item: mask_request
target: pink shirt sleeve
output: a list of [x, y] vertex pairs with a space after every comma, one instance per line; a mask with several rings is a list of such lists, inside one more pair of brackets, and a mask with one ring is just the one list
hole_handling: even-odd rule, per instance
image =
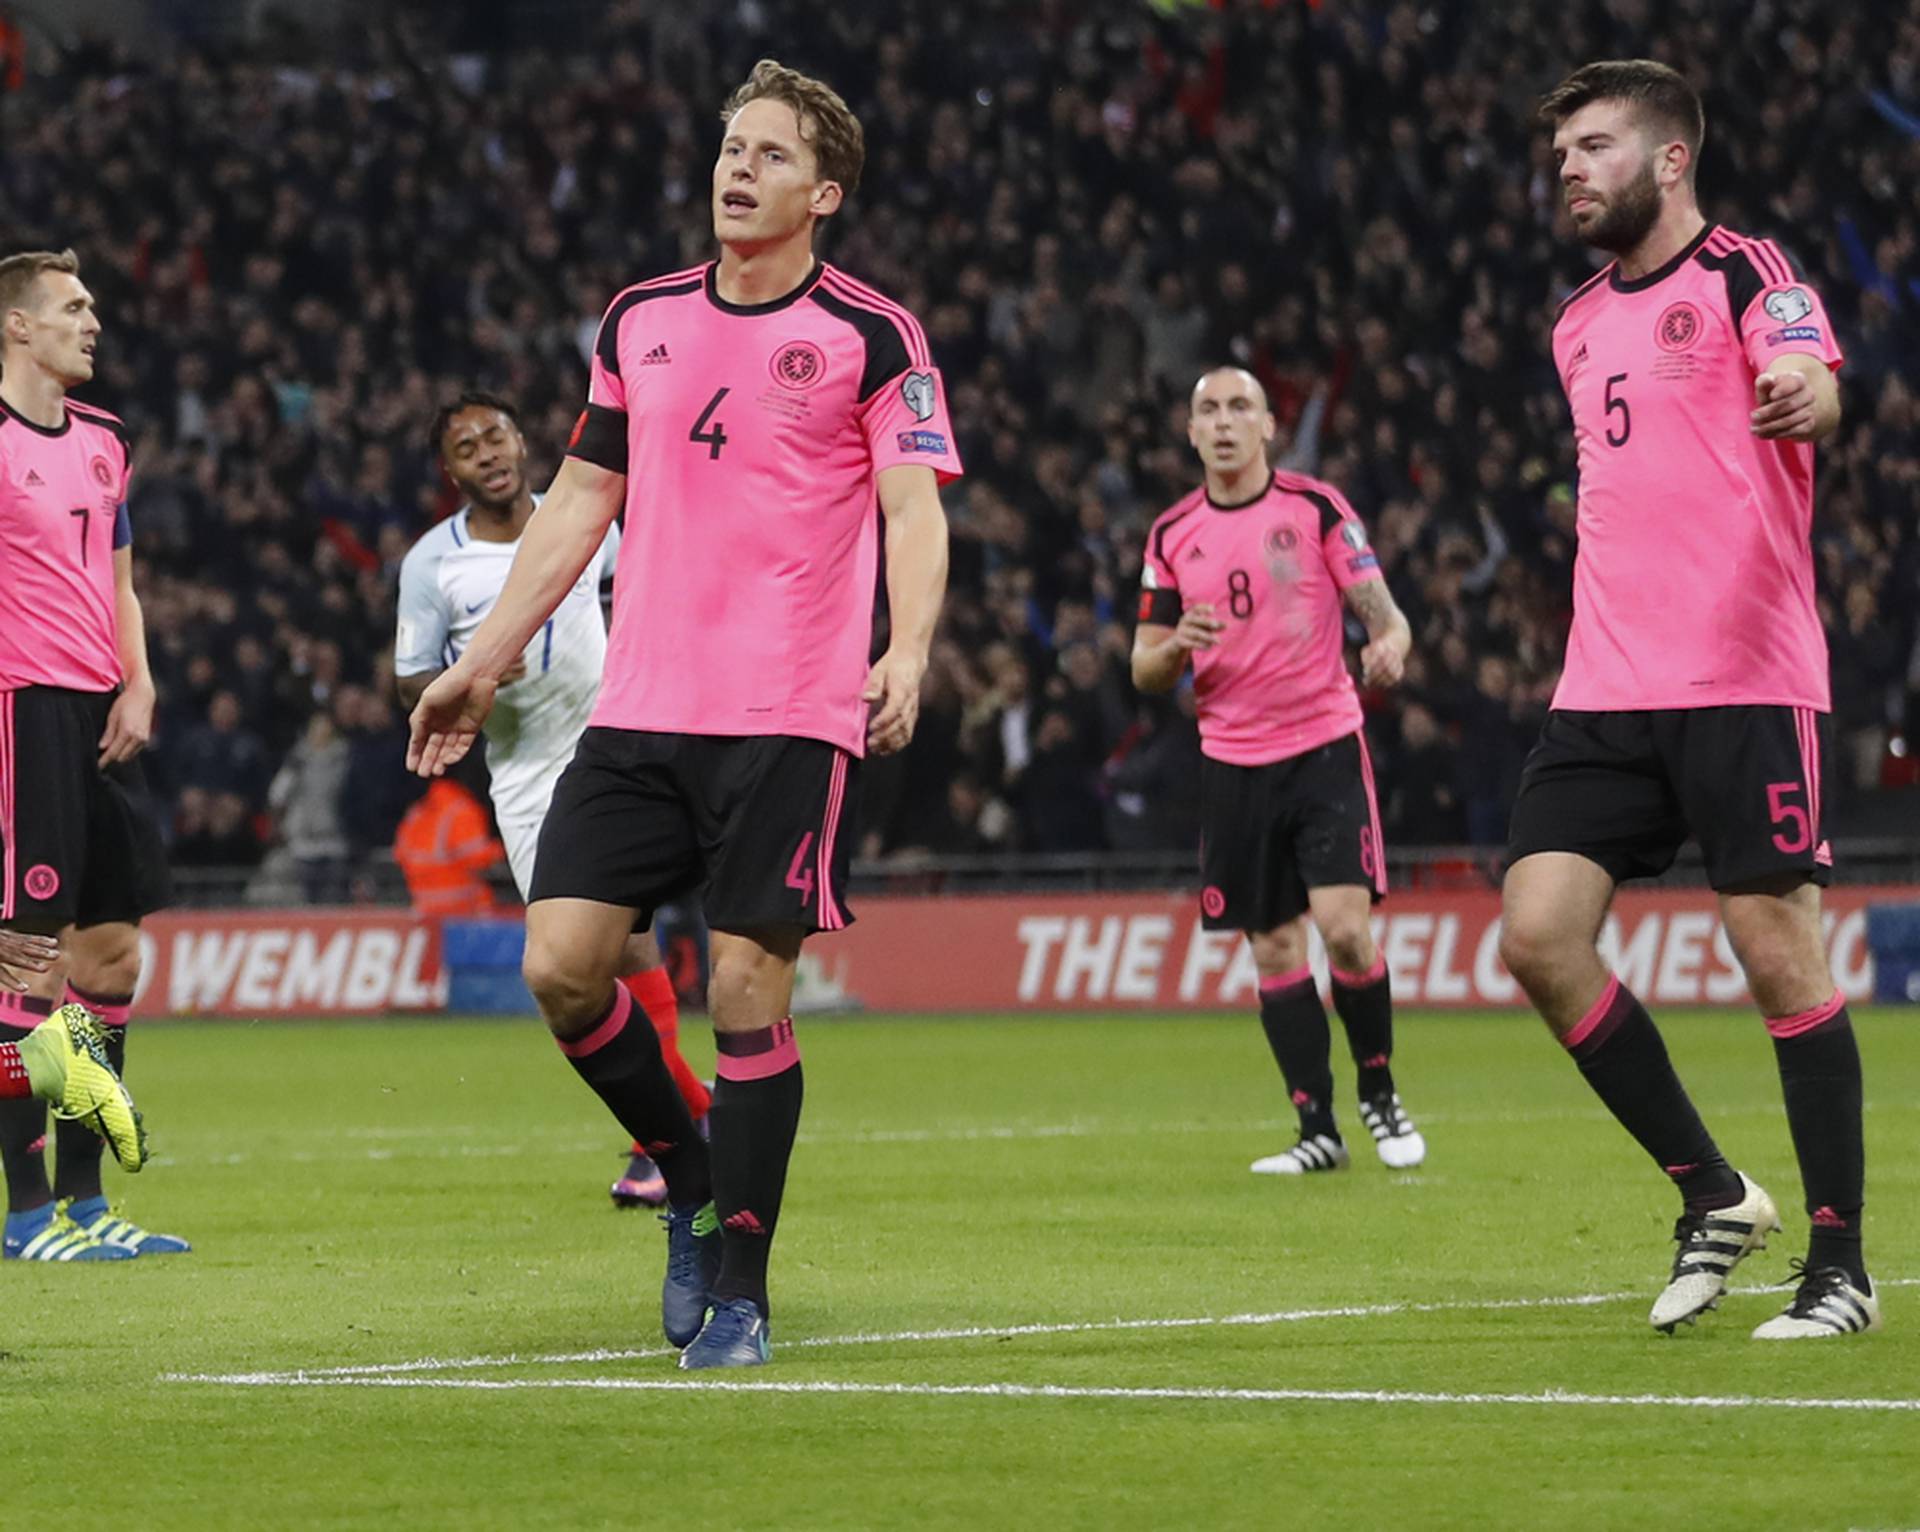
[[860, 418], [875, 474], [889, 467], [912, 464], [933, 468], [942, 484], [960, 476], [963, 470], [954, 444], [941, 375], [936, 367], [910, 368], [881, 386], [865, 403]]
[[1321, 547], [1323, 557], [1338, 589], [1344, 591], [1367, 580], [1381, 578], [1380, 566], [1363, 524], [1344, 497], [1329, 487], [1323, 492], [1339, 514], [1339, 519], [1324, 532]]
[[1844, 359], [1823, 304], [1811, 285], [1797, 281], [1767, 285], [1753, 298], [1741, 321], [1741, 338], [1747, 356], [1756, 373], [1762, 372], [1779, 356], [1793, 354], [1816, 356], [1831, 369], [1837, 369]]

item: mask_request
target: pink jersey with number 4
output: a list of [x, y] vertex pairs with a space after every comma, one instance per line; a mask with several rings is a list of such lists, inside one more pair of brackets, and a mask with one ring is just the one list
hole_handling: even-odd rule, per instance
[[862, 755], [868, 709], [861, 696], [869, 664], [879, 544], [877, 475], [894, 465], [924, 465], [944, 481], [961, 473], [940, 379], [920, 325], [906, 310], [829, 265], [819, 263], [797, 290], [774, 302], [740, 307], [719, 297], [712, 265], [638, 284], [616, 297], [601, 326], [592, 365], [590, 404], [625, 416], [628, 495], [604, 679], [591, 723], [624, 729], [729, 736], [776, 735], [816, 738]]
[[122, 681], [114, 552], [131, 541], [125, 505], [130, 475], [126, 426], [112, 414], [68, 399], [64, 424], [56, 430], [39, 426], [0, 405], [0, 690], [48, 686], [95, 693], [114, 690]]
[[1160, 514], [1149, 533], [1143, 557], [1140, 621], [1175, 626], [1185, 609], [1208, 603], [1226, 628], [1214, 647], [1193, 651], [1192, 659], [1202, 750], [1210, 758], [1234, 765], [1262, 765], [1301, 754], [1361, 729], [1363, 712], [1344, 660], [1344, 590], [1381, 575], [1361, 521], [1334, 486], [1303, 476], [1276, 471], [1264, 492], [1250, 502], [1228, 507], [1214, 503], [1203, 487]]
[[1814, 465], [1812, 444], [1760, 439], [1750, 429], [1757, 377], [1779, 356], [1801, 353], [1836, 369], [1843, 359], [1820, 299], [1775, 245], [1709, 224], [1687, 248], [1660, 269], [1628, 282], [1612, 264], [1565, 301], [1553, 332], [1553, 356], [1572, 411], [1579, 469], [1578, 528], [1573, 624], [1555, 708], [1604, 711], [1757, 705], [1829, 708], [1828, 651], [1817, 613], [1810, 538]]

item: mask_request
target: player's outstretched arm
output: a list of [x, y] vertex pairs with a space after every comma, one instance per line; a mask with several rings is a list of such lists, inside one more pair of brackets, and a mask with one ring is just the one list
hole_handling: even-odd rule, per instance
[[898, 464], [881, 470], [877, 478], [879, 501], [886, 520], [887, 583], [891, 634], [888, 649], [871, 668], [862, 696], [869, 705], [868, 749], [882, 755], [897, 752], [910, 741], [917, 721], [920, 690], [945, 591], [948, 568], [948, 530], [934, 469], [914, 464]]
[[554, 611], [599, 548], [625, 497], [626, 476], [571, 457], [565, 459], [545, 499], [527, 523], [502, 591], [494, 607], [456, 663], [428, 684], [412, 714], [407, 767], [423, 776], [440, 776], [468, 752], [490, 711], [495, 693], [536, 630]]
[[1411, 628], [1391, 594], [1384, 579], [1373, 578], [1351, 585], [1345, 592], [1345, 602], [1367, 628], [1368, 640], [1361, 653], [1363, 683], [1369, 686], [1397, 684], [1403, 677], [1406, 658], [1411, 648]]
[[1212, 604], [1202, 602], [1183, 610], [1176, 627], [1142, 621], [1136, 629], [1130, 663], [1133, 682], [1138, 691], [1153, 693], [1169, 692], [1177, 685], [1192, 651], [1214, 647], [1225, 629], [1225, 623], [1216, 616]]
[[123, 545], [114, 551], [116, 590], [116, 637], [124, 685], [110, 708], [102, 738], [98, 741], [100, 768], [134, 758], [151, 740], [156, 702], [156, 692], [149, 664], [142, 609], [133, 585], [131, 545]]
[[1837, 380], [1832, 371], [1820, 357], [1796, 353], [1779, 356], [1756, 378], [1755, 395], [1756, 406], [1751, 415], [1752, 433], [1759, 438], [1815, 442], [1823, 440], [1837, 429], [1841, 413]]

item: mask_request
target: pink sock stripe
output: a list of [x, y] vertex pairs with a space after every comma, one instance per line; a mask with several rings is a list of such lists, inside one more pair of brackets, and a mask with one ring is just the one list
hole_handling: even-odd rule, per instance
[[5, 1024], [35, 1025], [39, 1020], [51, 1015], [55, 1007], [51, 1000], [41, 997], [4, 992], [0, 992], [0, 1017], [19, 1016], [35, 1018], [34, 1022], [10, 1022]]
[[1373, 878], [1375, 889], [1383, 898], [1388, 890], [1384, 848], [1374, 775], [1364, 729], [1356, 731], [1365, 794], [1367, 799], [1371, 830], [1374, 867]]
[[838, 911], [838, 902], [832, 884], [833, 854], [845, 799], [849, 757], [845, 752], [837, 750], [830, 778], [827, 803], [821, 832], [817, 843], [816, 884], [817, 892], [816, 915], [822, 931], [842, 929], [846, 923]]
[[1765, 1025], [1770, 1035], [1776, 1039], [1793, 1038], [1818, 1028], [1834, 1018], [1846, 1004], [1844, 995], [1837, 990], [1832, 998], [1820, 1006], [1789, 1017], [1767, 1019]]
[[1333, 980], [1348, 988], [1360, 988], [1376, 983], [1386, 976], [1387, 968], [1384, 953], [1380, 953], [1371, 967], [1363, 973], [1349, 973], [1336, 968], [1330, 968], [1330, 974]]
[[1621, 990], [1617, 976], [1609, 976], [1609, 982], [1596, 1002], [1569, 1033], [1562, 1038], [1563, 1045], [1570, 1051], [1582, 1044], [1599, 1028], [1609, 1015]]
[[15, 914], [15, 855], [14, 788], [15, 768], [14, 691], [0, 692], [0, 846], [4, 846], [4, 855], [0, 859], [0, 920], [12, 919]]
[[1303, 966], [1296, 970], [1281, 974], [1263, 977], [1258, 984], [1262, 995], [1275, 993], [1304, 984], [1310, 984], [1313, 978], [1310, 966]]
[[128, 1024], [131, 1008], [131, 997], [117, 999], [90, 995], [69, 983], [65, 992], [65, 1001], [80, 1004], [93, 1013], [106, 1025], [123, 1028]]
[[624, 985], [616, 984], [612, 1007], [605, 1019], [586, 1035], [574, 1040], [556, 1039], [559, 1049], [570, 1058], [577, 1059], [592, 1055], [612, 1041], [625, 1027], [632, 1014], [634, 1003], [631, 995]]
[[[716, 1050], [715, 1070], [718, 1078], [738, 1082], [760, 1080], [782, 1073], [800, 1063], [800, 1057], [792, 1019], [788, 1017], [767, 1030], [770, 1040], [765, 1048], [757, 1052], [738, 1054]], [[716, 1043], [721, 1043], [729, 1035], [716, 1033]]]

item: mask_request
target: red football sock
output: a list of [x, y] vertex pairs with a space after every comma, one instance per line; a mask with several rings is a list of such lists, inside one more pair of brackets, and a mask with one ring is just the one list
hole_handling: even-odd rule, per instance
[[682, 1057], [678, 1046], [679, 1021], [677, 996], [664, 966], [632, 973], [622, 981], [649, 1019], [659, 1039], [663, 1058], [692, 1116], [697, 1120], [707, 1115], [711, 1100], [710, 1091]]

